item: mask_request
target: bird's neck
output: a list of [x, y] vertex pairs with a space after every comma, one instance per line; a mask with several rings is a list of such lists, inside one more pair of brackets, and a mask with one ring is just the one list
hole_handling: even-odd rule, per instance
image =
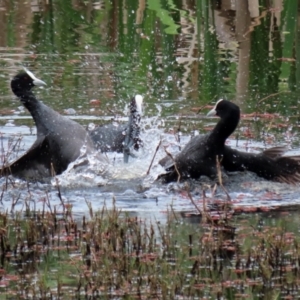
[[51, 117], [52, 111], [52, 109], [50, 109], [39, 101], [32, 92], [28, 91], [30, 92], [23, 93], [19, 98], [22, 103], [29, 112], [30, 113], [37, 128], [37, 133], [38, 137], [41, 134], [45, 135], [47, 134], [49, 130], [49, 126], [46, 125], [48, 124], [47, 119]]
[[24, 92], [23, 90], [23, 92], [18, 95], [19, 94], [16, 94], [24, 106], [32, 113], [34, 112], [36, 108], [39, 101], [37, 100], [35, 96], [31, 91], [28, 91]]
[[130, 139], [132, 143], [133, 141], [133, 140], [139, 138], [140, 128], [139, 124], [141, 119], [141, 115], [136, 111], [130, 114], [128, 124], [127, 133], [125, 139], [125, 144], [130, 144]]
[[219, 121], [215, 127], [212, 131], [209, 136], [209, 140], [217, 146], [224, 146], [227, 138], [233, 133], [237, 126], [239, 121], [239, 117], [234, 118], [232, 117], [225, 117]]
[[30, 91], [26, 91], [28, 92], [23, 92], [19, 97], [20, 100], [25, 107], [30, 113], [32, 117], [37, 128], [38, 133], [41, 132], [45, 132], [47, 131], [45, 125], [45, 121], [42, 111], [43, 113], [42, 105], [40, 101], [36, 99], [35, 95]]

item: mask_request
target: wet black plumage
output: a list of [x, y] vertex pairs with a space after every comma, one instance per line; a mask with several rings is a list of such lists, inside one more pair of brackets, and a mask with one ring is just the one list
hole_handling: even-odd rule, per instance
[[238, 106], [229, 101], [221, 99], [216, 104], [213, 110], [209, 111], [209, 115], [215, 114], [221, 118], [213, 130], [209, 133], [203, 136], [204, 135], [195, 136], [174, 159], [174, 161], [167, 157], [160, 161], [160, 164], [164, 166], [168, 172], [160, 176], [167, 182], [173, 181], [178, 179], [178, 173], [180, 174], [180, 178], [197, 178], [203, 175], [211, 177], [215, 177], [217, 172], [216, 163], [216, 158], [223, 155], [226, 139], [230, 136], [237, 126], [240, 118], [240, 110]]
[[47, 177], [51, 177], [54, 174], [60, 174], [68, 167], [69, 163], [75, 160], [80, 155], [82, 147], [85, 146], [88, 153], [94, 151], [94, 146], [92, 141], [84, 128], [76, 122], [68, 118], [61, 115], [37, 99], [32, 91], [33, 86], [47, 85], [44, 82], [38, 79], [29, 71], [25, 69], [25, 71], [20, 73], [13, 78], [11, 82], [11, 88], [14, 94], [19, 98], [22, 103], [28, 110], [32, 116], [37, 128], [37, 139], [29, 150], [21, 157], [14, 162], [1, 168], [1, 175], [6, 175], [11, 174], [17, 177], [29, 180], [36, 180], [40, 181]]
[[216, 156], [219, 157], [221, 164], [225, 171], [250, 171], [265, 179], [294, 184], [300, 182], [300, 156], [283, 156], [286, 147], [276, 147], [268, 149], [260, 153], [254, 153], [242, 152], [225, 145], [225, 141], [238, 124], [240, 116], [238, 107], [234, 104], [225, 100], [219, 100], [214, 109], [216, 113], [221, 119], [211, 133], [194, 137], [176, 157], [173, 161], [170, 157], [166, 157], [160, 161], [160, 164], [166, 168], [167, 173], [160, 176], [165, 182], [178, 180], [178, 171], [180, 174], [180, 178], [197, 178], [202, 175], [213, 177], [216, 176]]
[[286, 151], [286, 147], [277, 147], [271, 148], [259, 153], [251, 153], [239, 151], [226, 146], [223, 154], [222, 165], [226, 171], [250, 171], [255, 173], [259, 176], [269, 180], [294, 184], [300, 182], [300, 156], [283, 156], [284, 152]]
[[127, 124], [109, 124], [102, 126], [97, 127], [89, 132], [90, 135], [95, 145], [96, 149], [102, 152], [115, 152], [124, 153], [124, 162], [127, 163], [129, 159], [129, 156], [134, 156], [131, 152], [131, 148], [138, 150], [143, 144], [140, 138], [140, 122], [142, 113], [143, 97], [139, 95], [135, 95], [131, 100], [130, 105], [130, 112], [129, 119]]

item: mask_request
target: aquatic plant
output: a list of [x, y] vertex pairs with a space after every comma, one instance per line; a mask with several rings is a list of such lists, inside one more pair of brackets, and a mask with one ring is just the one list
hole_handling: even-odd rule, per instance
[[182, 297], [205, 297], [222, 298], [248, 297], [259, 298], [259, 294], [269, 297], [297, 294], [299, 269], [298, 262], [300, 258], [299, 237], [284, 226], [268, 226], [262, 222], [258, 215], [256, 223], [233, 216], [228, 204], [214, 206], [214, 212], [207, 207], [199, 208], [203, 217], [196, 217], [197, 223], [191, 224], [185, 222], [193, 216], [184, 215], [184, 219], [170, 210], [166, 218], [166, 223], [147, 221], [122, 212], [115, 207], [109, 211], [104, 207], [99, 211], [94, 211], [91, 204], [87, 202], [89, 216], [75, 217], [70, 204], [66, 204], [61, 197], [63, 210], [59, 211], [45, 199], [45, 210], [37, 211], [27, 210], [25, 215], [20, 213], [13, 214], [0, 213], [0, 295], [22, 299], [78, 297], [97, 297], [112, 298], [125, 297], [129, 299], [139, 298], [144, 299], [154, 298], [175, 299]]

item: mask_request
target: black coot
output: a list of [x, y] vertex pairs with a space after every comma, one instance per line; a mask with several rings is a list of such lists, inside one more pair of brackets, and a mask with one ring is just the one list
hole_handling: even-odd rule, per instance
[[160, 164], [165, 167], [168, 172], [159, 176], [166, 182], [178, 180], [179, 174], [181, 178], [197, 178], [201, 175], [206, 175], [212, 177], [216, 176], [216, 156], [218, 156], [225, 171], [251, 171], [264, 178], [270, 180], [295, 184], [300, 181], [300, 156], [282, 156], [286, 150], [285, 147], [274, 147], [257, 154], [238, 151], [225, 145], [225, 140], [234, 130], [238, 123], [240, 116], [238, 107], [234, 104], [225, 100], [219, 100], [213, 109], [207, 115], [217, 114], [221, 119], [211, 133], [194, 137], [176, 157], [173, 161], [170, 157], [166, 157], [160, 161]]
[[81, 154], [81, 149], [85, 146], [87, 152], [94, 151], [94, 146], [92, 141], [84, 128], [74, 121], [61, 115], [38, 100], [36, 98], [32, 91], [33, 86], [39, 86], [46, 85], [44, 82], [36, 78], [33, 73], [26, 69], [13, 78], [11, 82], [11, 88], [14, 94], [16, 95], [31, 114], [37, 128], [37, 139], [30, 149], [20, 158], [1, 169], [1, 174], [6, 175], [10, 174], [28, 180], [36, 180], [41, 181], [48, 177], [61, 173], [68, 167], [69, 163], [75, 160]]
[[220, 159], [223, 154], [226, 140], [233, 132], [237, 126], [240, 118], [240, 108], [232, 102], [222, 99], [217, 102], [215, 106], [207, 115], [216, 115], [221, 118], [213, 130], [208, 134], [204, 135], [195, 136], [174, 159], [174, 161], [168, 157], [161, 160], [160, 164], [166, 168], [167, 173], [160, 176], [166, 182], [177, 180], [180, 173], [180, 178], [197, 178], [203, 175], [213, 177], [217, 175], [216, 160], [218, 156]]
[[133, 148], [137, 150], [142, 146], [142, 142], [140, 138], [140, 122], [142, 113], [143, 103], [143, 98], [141, 95], [137, 95], [132, 98], [130, 105], [130, 113], [129, 120], [127, 124], [120, 124], [118, 125], [114, 124], [110, 124], [102, 126], [97, 127], [89, 132], [90, 136], [93, 141], [96, 148], [102, 152], [115, 152], [124, 153], [124, 162], [127, 163], [129, 159], [129, 156], [133, 156], [130, 150]]

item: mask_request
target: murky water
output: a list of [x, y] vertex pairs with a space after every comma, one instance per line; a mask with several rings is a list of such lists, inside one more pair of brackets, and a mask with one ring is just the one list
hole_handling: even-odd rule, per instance
[[[127, 166], [122, 163], [122, 156], [118, 154], [107, 154], [111, 162], [106, 176], [98, 172], [99, 167], [92, 157], [88, 169], [71, 168], [48, 185], [32, 183], [28, 184], [14, 179], [1, 179], [2, 199], [3, 208], [10, 210], [15, 201], [14, 209], [25, 209], [27, 205], [40, 209], [47, 206], [47, 200], [53, 206], [61, 207], [61, 200], [57, 194], [57, 181], [64, 201], [72, 204], [75, 212], [85, 212], [90, 201], [94, 208], [101, 208], [104, 203], [110, 208], [114, 198], [118, 207], [124, 210], [144, 214], [160, 214], [171, 207], [176, 211], [196, 211], [182, 184], [162, 185], [154, 180], [162, 170], [157, 165], [157, 160], [165, 155], [164, 146], [175, 153], [184, 145], [195, 132], [205, 133], [218, 121], [205, 118], [205, 108], [197, 116], [196, 111], [206, 105], [211, 105], [220, 97], [227, 97], [239, 104], [244, 115], [237, 130], [228, 143], [241, 150], [256, 151], [280, 144], [286, 144], [291, 150], [290, 154], [299, 154], [299, 128], [298, 97], [300, 89], [299, 57], [300, 49], [296, 28], [299, 17], [298, 6], [287, 1], [262, 1], [259, 7], [256, 1], [241, 2], [225, 1], [178, 1], [173, 5], [160, 1], [149, 2], [143, 1], [77, 1], [19, 1], [13, 5], [0, 1], [0, 20], [3, 29], [0, 34], [0, 96], [0, 124], [2, 156], [9, 152], [11, 161], [26, 151], [35, 140], [35, 130], [32, 118], [10, 91], [9, 85], [11, 78], [25, 65], [48, 84], [47, 88], [34, 90], [38, 97], [61, 114], [68, 115], [85, 126], [102, 124], [111, 120], [125, 121], [127, 113], [126, 105], [133, 94], [139, 93], [145, 97], [146, 107], [143, 123], [143, 138], [145, 146]], [[299, 204], [298, 187], [264, 181], [251, 174], [234, 174], [227, 177], [224, 182], [236, 209], [248, 207], [273, 208]], [[189, 183], [192, 194], [200, 206], [203, 202], [202, 191], [205, 181]], [[147, 173], [156, 148], [162, 139], [162, 144], [155, 158], [153, 166]], [[217, 193], [217, 198], [227, 199], [221, 188]], [[207, 188], [207, 198], [211, 195]]]

